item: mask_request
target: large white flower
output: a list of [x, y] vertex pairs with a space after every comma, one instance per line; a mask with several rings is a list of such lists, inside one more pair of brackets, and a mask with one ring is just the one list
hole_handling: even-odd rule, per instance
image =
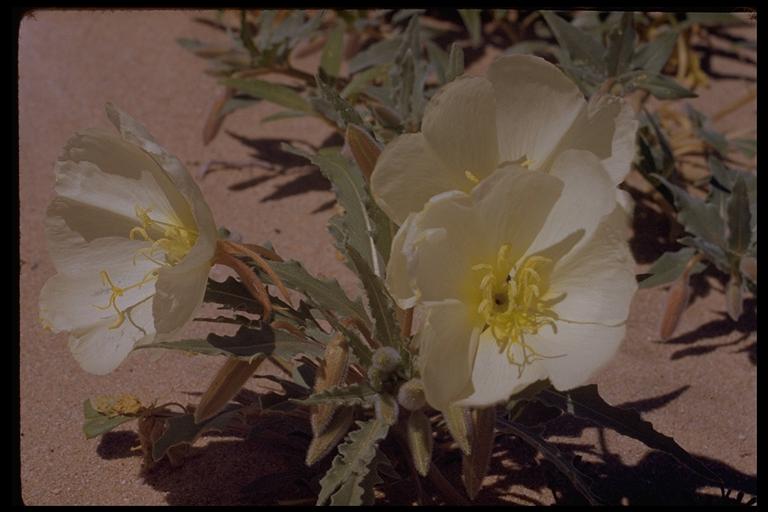
[[395, 237], [387, 275], [388, 286], [402, 308], [421, 303], [427, 315], [418, 336], [420, 370], [429, 404], [442, 411], [450, 405], [483, 406], [503, 401], [536, 380], [548, 378], [557, 389], [570, 389], [583, 383], [615, 353], [623, 337], [631, 299], [636, 288], [633, 262], [627, 245], [626, 215], [616, 202], [614, 184], [598, 158], [590, 152], [572, 149], [561, 152], [553, 161], [549, 173], [528, 170], [517, 164], [505, 165], [468, 192], [448, 191], [429, 199], [422, 211], [409, 215]]
[[121, 135], [96, 130], [82, 131], [69, 140], [55, 167], [57, 196], [48, 208], [45, 226], [49, 248], [57, 273], [47, 281], [40, 295], [40, 316], [44, 326], [56, 332], [70, 331], [69, 346], [75, 358], [87, 372], [105, 374], [116, 368], [136, 345], [150, 342], [157, 336], [167, 335], [179, 329], [190, 319], [202, 300], [216, 248], [217, 230], [210, 210], [197, 186], [181, 162], [157, 144], [145, 128], [109, 103], [106, 113]]
[[[514, 162], [532, 170], [549, 171], [559, 155], [567, 149], [584, 149], [598, 155], [614, 185], [618, 185], [629, 171], [634, 154], [637, 123], [632, 108], [617, 96], [596, 95], [588, 104], [576, 85], [555, 66], [536, 56], [516, 55], [499, 58], [491, 65], [486, 78], [466, 76], [448, 84], [431, 99], [425, 112], [420, 133], [401, 135], [389, 144], [379, 157], [371, 179], [372, 194], [379, 205], [400, 225], [411, 212], [417, 212], [433, 195], [450, 190], [469, 191], [498, 168]], [[623, 195], [619, 194], [620, 201], [625, 202]]]

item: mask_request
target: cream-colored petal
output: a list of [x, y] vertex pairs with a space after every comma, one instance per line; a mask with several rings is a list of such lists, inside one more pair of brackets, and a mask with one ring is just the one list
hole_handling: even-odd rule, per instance
[[489, 81], [482, 77], [464, 76], [444, 86], [431, 99], [425, 111], [422, 123], [422, 132], [426, 140], [446, 167], [461, 175], [468, 171], [477, 178], [482, 179], [491, 173], [499, 163], [495, 121], [496, 111], [493, 87]]
[[615, 206], [614, 211], [604, 218], [590, 239], [582, 246], [567, 255], [555, 265], [550, 280], [550, 296], [565, 296], [554, 308], [560, 319], [575, 322], [594, 322], [606, 325], [619, 325], [626, 321], [633, 295], [637, 289], [635, 274], [635, 265], [628, 247], [627, 240], [629, 234], [626, 222], [626, 214], [620, 206]]
[[[491, 332], [487, 331], [480, 336], [472, 373], [472, 393], [465, 396], [455, 404], [464, 407], [482, 407], [492, 405], [506, 400], [513, 394], [521, 391], [530, 384], [538, 380], [546, 378], [546, 369], [540, 360], [534, 360], [522, 368], [511, 363], [505, 350], [500, 349]], [[522, 356], [516, 345], [512, 347], [517, 358]]]
[[414, 249], [413, 239], [416, 234], [414, 223], [417, 213], [411, 213], [401, 225], [393, 240], [386, 272], [386, 283], [390, 293], [400, 308], [407, 309], [414, 306], [417, 298], [417, 294], [407, 269], [408, 259], [412, 257]]
[[[529, 171], [513, 164], [497, 170], [494, 174], [484, 180], [472, 191], [472, 197], [476, 205], [476, 214], [482, 226], [482, 231], [478, 230], [470, 240], [480, 237], [487, 239], [492, 248], [491, 258], [495, 258], [498, 250], [503, 244], [509, 244], [511, 248], [510, 258], [515, 261], [526, 251], [546, 222], [551, 210], [557, 205], [563, 186], [561, 180], [539, 171]], [[492, 263], [491, 259], [475, 263]]]
[[417, 341], [419, 348], [419, 357], [418, 362], [427, 402], [435, 409], [443, 410], [463, 394], [470, 392], [472, 368], [480, 330], [471, 321], [467, 306], [459, 301], [452, 300], [430, 305], [426, 310], [425, 323], [417, 336]]
[[[122, 135], [123, 139], [142, 148], [156, 163], [162, 172], [156, 175], [158, 182], [164, 186], [168, 194], [179, 193], [186, 199], [199, 231], [216, 233], [216, 227], [212, 213], [195, 181], [181, 162], [157, 143], [145, 127], [130, 116], [117, 108], [109, 102], [105, 107], [109, 119]], [[189, 219], [185, 218], [187, 209], [177, 205], [176, 213], [186, 226], [194, 225]]]
[[125, 358], [135, 345], [149, 343], [154, 335], [152, 328], [152, 309], [150, 301], [146, 301], [133, 308], [130, 313], [130, 319], [124, 322], [117, 328], [113, 329], [109, 327], [111, 322], [105, 321], [83, 330], [72, 331], [69, 340], [69, 347], [74, 357], [85, 371], [99, 375], [104, 375], [114, 370]]
[[585, 243], [605, 216], [611, 213], [616, 204], [616, 190], [598, 158], [594, 154], [581, 150], [568, 150], [558, 155], [549, 174], [562, 182], [563, 186], [562, 193], [552, 209], [546, 223], [541, 227], [527, 254], [532, 254], [555, 244], [578, 230], [584, 230], [580, 243]]
[[496, 119], [500, 162], [511, 162], [525, 157], [533, 162], [530, 168], [537, 169], [546, 162], [572, 124], [586, 107], [586, 101], [576, 85], [555, 66], [538, 57], [527, 55], [512, 55], [499, 58], [489, 67], [488, 78], [493, 86], [496, 102]]
[[480, 219], [477, 215], [471, 197], [461, 192], [453, 191], [441, 194], [432, 198], [414, 220], [413, 232], [409, 240], [411, 248], [407, 251], [407, 270], [409, 278], [419, 300], [423, 302], [440, 301], [447, 299], [465, 300], [474, 282], [472, 278], [472, 265], [486, 261], [491, 252], [486, 238], [481, 235]]
[[622, 98], [608, 95], [596, 95], [591, 98], [586, 110], [582, 111], [558, 146], [556, 153], [571, 149], [582, 149], [594, 153], [602, 162], [614, 185], [621, 183], [629, 172], [636, 152], [636, 135], [638, 124], [635, 113], [630, 104]]
[[161, 270], [156, 286], [156, 295], [153, 302], [153, 309], [156, 329], [158, 333], [168, 333], [181, 327], [193, 318], [194, 314], [202, 302], [205, 293], [210, 266], [206, 264], [189, 268], [185, 267], [183, 263], [173, 268]]
[[564, 322], [557, 322], [557, 334], [552, 334], [550, 329], [543, 330], [537, 335], [530, 335], [526, 338], [527, 342], [541, 354], [548, 356], [540, 361], [555, 389], [564, 390], [572, 389], [586, 383], [589, 378], [606, 364], [616, 353], [625, 334], [625, 326], [610, 327], [596, 324], [575, 324]]
[[398, 224], [402, 224], [407, 216], [411, 213], [420, 211], [428, 200], [434, 195], [450, 190], [469, 190], [474, 184], [461, 173], [453, 171], [445, 166], [436, 156], [421, 133], [401, 135], [388, 144], [379, 157], [371, 178], [371, 192], [378, 205]]

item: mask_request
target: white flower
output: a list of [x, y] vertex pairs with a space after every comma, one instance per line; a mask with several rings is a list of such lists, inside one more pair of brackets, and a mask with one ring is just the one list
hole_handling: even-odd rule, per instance
[[[377, 203], [400, 225], [411, 212], [417, 212], [433, 195], [450, 190], [469, 191], [497, 168], [513, 162], [532, 170], [550, 170], [558, 155], [568, 149], [584, 149], [598, 155], [615, 186], [628, 174], [634, 154], [637, 124], [632, 108], [619, 97], [596, 95], [588, 104], [574, 83], [553, 65], [536, 56], [516, 55], [499, 58], [491, 65], [486, 78], [465, 76], [448, 84], [431, 99], [425, 112], [420, 133], [401, 135], [389, 144], [379, 157], [371, 179], [372, 193]], [[626, 202], [624, 194], [618, 194], [620, 202]]]
[[624, 335], [631, 300], [636, 288], [634, 265], [627, 245], [626, 215], [616, 202], [614, 184], [596, 155], [582, 150], [565, 150], [556, 157], [548, 173], [527, 170], [518, 164], [505, 165], [467, 193], [452, 190], [431, 198], [420, 213], [410, 213], [394, 239], [386, 283], [402, 308], [420, 304], [426, 312], [424, 324], [418, 334], [419, 366], [427, 400], [433, 407], [444, 411], [449, 405], [484, 406], [500, 402], [537, 380], [547, 378], [562, 391], [582, 384], [615, 353]]
[[109, 103], [106, 113], [121, 135], [94, 130], [80, 132], [69, 141], [55, 167], [57, 196], [48, 208], [45, 225], [50, 254], [58, 273], [47, 281], [40, 294], [40, 317], [44, 326], [56, 332], [70, 331], [69, 346], [75, 358], [86, 371], [104, 375], [117, 367], [134, 347], [178, 330], [190, 319], [202, 300], [216, 247], [217, 232], [211, 212], [200, 191], [180, 161], [158, 145], [144, 127]]

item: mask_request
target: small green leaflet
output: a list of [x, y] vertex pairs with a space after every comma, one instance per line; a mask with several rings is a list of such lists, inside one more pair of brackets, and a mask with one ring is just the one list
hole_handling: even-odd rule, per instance
[[623, 12], [621, 22], [609, 35], [608, 40], [609, 42], [607, 60], [608, 70], [608, 76], [617, 76], [628, 70], [634, 51], [635, 38], [634, 17], [632, 12]]
[[[640, 288], [649, 288], [669, 283], [677, 279], [683, 272], [687, 264], [696, 252], [694, 248], [683, 248], [676, 252], [667, 252], [660, 257], [647, 272], [648, 276], [638, 283]], [[689, 275], [695, 274], [705, 269], [705, 265], [699, 262], [691, 270]]]
[[642, 69], [651, 74], [659, 74], [665, 66], [675, 47], [678, 35], [677, 30], [668, 30], [649, 42], [638, 47], [632, 59], [631, 69]]
[[549, 11], [540, 11], [545, 20], [551, 29], [560, 46], [565, 50], [568, 62], [561, 63], [590, 67], [602, 77], [606, 71], [605, 57], [606, 51], [602, 44], [586, 32], [575, 27], [553, 12]]
[[128, 421], [136, 419], [136, 416], [128, 416], [122, 415], [110, 416], [102, 414], [93, 408], [90, 399], [86, 399], [83, 404], [85, 421], [83, 426], [83, 430], [87, 439], [97, 437], [112, 430], [118, 426]]

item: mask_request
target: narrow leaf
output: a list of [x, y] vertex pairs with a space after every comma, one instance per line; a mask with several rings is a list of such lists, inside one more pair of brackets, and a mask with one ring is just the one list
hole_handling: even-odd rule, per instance
[[655, 74], [644, 71], [633, 71], [622, 76], [620, 80], [624, 83], [625, 91], [630, 92], [637, 88], [645, 90], [650, 93], [655, 97], [662, 100], [686, 98], [692, 98], [697, 97], [697, 94], [679, 84], [673, 79], [661, 74]]
[[738, 255], [744, 255], [750, 244], [751, 238], [749, 198], [748, 197], [746, 184], [743, 178], [739, 176], [734, 185], [727, 206], [727, 214], [729, 235], [728, 236], [728, 246], [731, 251]]
[[623, 13], [620, 24], [609, 34], [608, 39], [609, 43], [607, 57], [608, 75], [614, 77], [619, 75], [628, 70], [634, 50], [635, 39], [634, 18], [633, 12], [628, 11]]
[[340, 70], [342, 58], [343, 42], [344, 28], [343, 23], [338, 23], [334, 27], [328, 34], [325, 46], [322, 53], [320, 66], [322, 70], [330, 76], [338, 76]]
[[358, 94], [362, 92], [372, 83], [379, 80], [384, 80], [391, 65], [389, 62], [369, 68], [353, 75], [350, 81], [340, 93], [341, 97], [350, 101], [354, 101]]
[[224, 364], [217, 373], [209, 386], [201, 398], [194, 415], [195, 423], [201, 423], [218, 413], [240, 390], [243, 386], [252, 376], [264, 359], [263, 355], [249, 362], [242, 361], [234, 358], [228, 358]]
[[[314, 390], [316, 394], [341, 385], [345, 382], [350, 362], [349, 344], [343, 336], [337, 335], [326, 345], [325, 352], [319, 366], [314, 383]], [[322, 403], [311, 408], [310, 421], [314, 435], [316, 435], [324, 431], [333, 416], [336, 406], [331, 403]]]
[[670, 57], [675, 47], [678, 35], [677, 30], [668, 30], [660, 35], [650, 42], [638, 47], [632, 59], [631, 67], [634, 69], [642, 69], [651, 74], [660, 74]]
[[301, 111], [312, 113], [313, 111], [312, 107], [302, 96], [292, 89], [286, 86], [261, 80], [253, 79], [245, 79], [231, 78], [220, 81], [223, 85], [234, 88], [248, 95], [274, 103], [292, 110]]
[[463, 49], [455, 43], [452, 43], [450, 48], [446, 70], [446, 77], [445, 81], [449, 82], [460, 76], [464, 73], [464, 56]]
[[549, 11], [541, 11], [542, 15], [552, 31], [559, 44], [568, 54], [570, 63], [577, 65], [586, 65], [598, 72], [604, 73], [606, 68], [605, 63], [605, 48], [595, 39], [589, 34], [575, 27], [553, 12]]
[[348, 433], [349, 429], [353, 422], [355, 409], [352, 407], [342, 407], [336, 410], [331, 421], [322, 432], [314, 434], [308, 449], [305, 462], [307, 466], [312, 466], [318, 461], [324, 458], [341, 440]]
[[[669, 283], [678, 278], [684, 271], [689, 261], [696, 253], [695, 249], [691, 248], [683, 248], [676, 252], [668, 252], [663, 254], [651, 267], [647, 272], [649, 276], [639, 282], [639, 288], [649, 288]], [[691, 270], [690, 275], [697, 273], [705, 268], [705, 265], [699, 263]]]
[[428, 474], [431, 462], [433, 446], [432, 426], [426, 415], [421, 410], [410, 413], [406, 425], [406, 433], [407, 443], [412, 456], [414, 466], [419, 474], [424, 477]]
[[451, 406], [446, 410], [441, 412], [445, 420], [446, 425], [452, 437], [456, 442], [465, 456], [471, 454], [471, 444], [469, 439], [468, 412], [463, 408], [455, 406]]
[[471, 42], [473, 47], [476, 47], [480, 44], [482, 36], [482, 31], [480, 13], [480, 9], [459, 9], [458, 11], [470, 36]]
[[394, 37], [378, 41], [359, 53], [348, 62], [348, 68], [350, 75], [369, 67], [390, 63], [394, 60], [401, 42], [401, 37]]

